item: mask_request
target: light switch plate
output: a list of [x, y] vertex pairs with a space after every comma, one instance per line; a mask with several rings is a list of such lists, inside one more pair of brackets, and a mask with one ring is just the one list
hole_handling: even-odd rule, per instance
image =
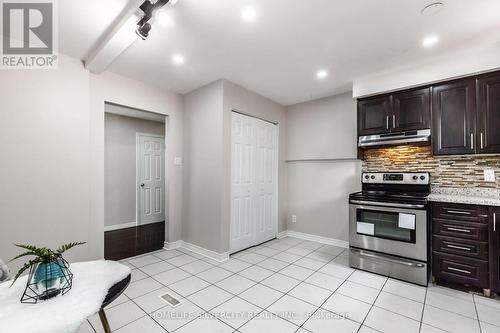
[[180, 157], [174, 157], [174, 165], [182, 165], [182, 158]]
[[495, 182], [495, 171], [492, 169], [487, 169], [485, 170], [484, 171], [484, 180], [487, 182]]
[[296, 215], [292, 215], [292, 223], [296, 223], [297, 221], [297, 216]]

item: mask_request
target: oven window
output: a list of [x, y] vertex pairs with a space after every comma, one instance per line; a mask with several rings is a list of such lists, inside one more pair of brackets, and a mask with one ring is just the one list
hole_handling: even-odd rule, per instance
[[[366, 235], [378, 238], [387, 239], [411, 243], [415, 243], [416, 237], [415, 229], [416, 229], [414, 224], [412, 229], [405, 225], [401, 228], [401, 215], [397, 212], [389, 212], [373, 210], [357, 209], [357, 233], [361, 235]], [[404, 214], [404, 218], [415, 221], [415, 214]]]

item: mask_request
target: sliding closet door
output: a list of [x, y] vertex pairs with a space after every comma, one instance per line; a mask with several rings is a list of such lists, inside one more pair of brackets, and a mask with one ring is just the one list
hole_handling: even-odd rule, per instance
[[233, 253], [274, 238], [277, 232], [277, 126], [254, 118], [232, 113], [231, 171], [231, 195], [230, 252]]

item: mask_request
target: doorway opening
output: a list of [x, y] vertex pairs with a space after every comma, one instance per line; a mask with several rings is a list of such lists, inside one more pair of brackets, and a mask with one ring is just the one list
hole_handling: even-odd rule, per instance
[[117, 260], [157, 250], [163, 248], [165, 239], [165, 196], [166, 181], [165, 158], [166, 116], [106, 102], [105, 107], [104, 181], [104, 206], [105, 226], [104, 243], [106, 259]]

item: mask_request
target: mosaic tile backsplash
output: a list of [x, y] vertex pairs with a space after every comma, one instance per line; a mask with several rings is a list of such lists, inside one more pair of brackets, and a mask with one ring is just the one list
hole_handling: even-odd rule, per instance
[[[363, 172], [379, 172], [383, 171], [394, 172], [400, 171], [409, 172], [431, 172], [431, 182], [433, 187], [470, 187], [493, 188], [500, 189], [500, 155], [471, 155], [449, 156], [432, 156], [432, 147], [426, 146], [421, 147], [407, 145], [401, 146], [370, 149], [364, 151]], [[484, 182], [484, 169], [495, 169], [496, 182]]]

